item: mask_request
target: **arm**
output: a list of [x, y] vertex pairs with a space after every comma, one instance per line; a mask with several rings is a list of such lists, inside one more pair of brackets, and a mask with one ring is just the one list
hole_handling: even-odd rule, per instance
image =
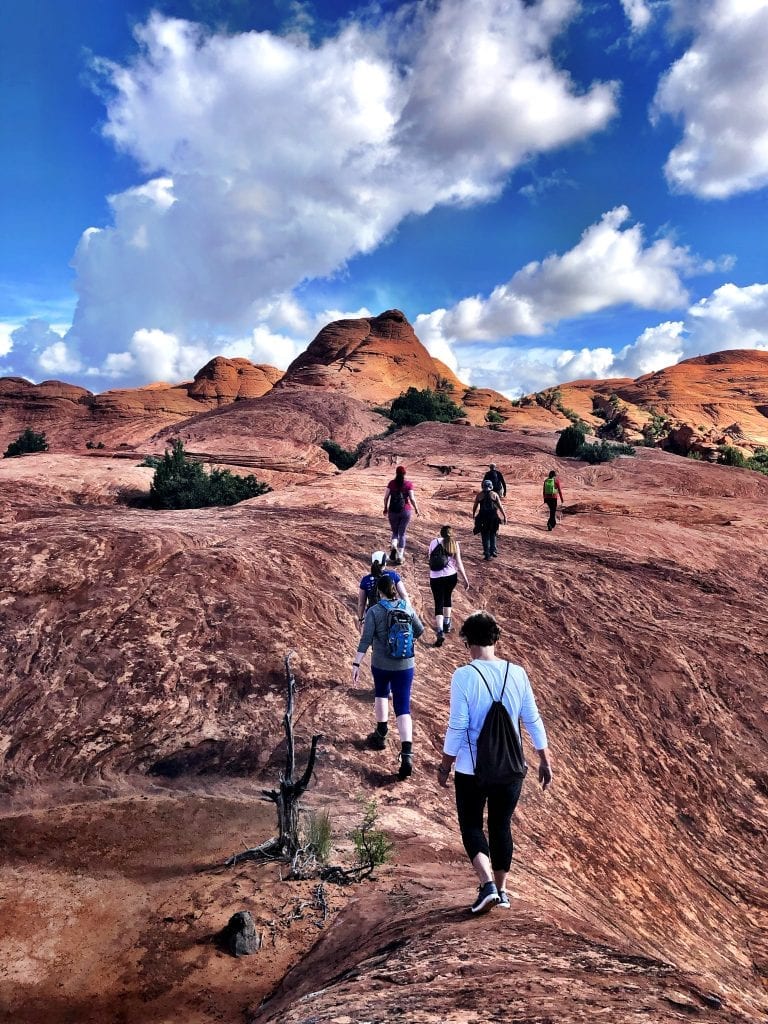
[[496, 499], [496, 503], [500, 512], [503, 517], [503, 521], [506, 525], [507, 519], [506, 514], [502, 504], [501, 500], [497, 495]]
[[474, 517], [476, 514], [480, 499], [480, 495], [476, 494], [472, 510], [472, 516]]
[[537, 707], [530, 682], [526, 673], [520, 717], [536, 749], [539, 756], [538, 778], [544, 790], [551, 784], [552, 780], [551, 762], [546, 733], [544, 725]]
[[557, 484], [557, 489], [560, 499], [561, 503], [565, 504], [564, 503], [564, 499], [562, 491], [560, 484], [558, 479]]
[[420, 513], [416, 502], [414, 490], [412, 489], [407, 492], [407, 497], [409, 501], [417, 515], [420, 515]]
[[375, 626], [374, 615], [374, 608], [369, 608], [366, 614], [363, 628], [356, 653], [352, 663], [352, 680], [354, 684], [358, 683], [360, 666], [368, 649], [372, 644]]
[[361, 587], [358, 589], [357, 602], [357, 616], [361, 623], [363, 622], [367, 595], [365, 590]]
[[466, 588], [469, 589], [470, 584], [464, 567], [461, 555], [459, 543], [457, 541], [456, 546], [457, 549], [455, 559], [456, 565], [464, 581]]
[[451, 682], [449, 723], [446, 732], [442, 760], [437, 770], [438, 782], [442, 787], [446, 787], [450, 776], [450, 772], [466, 735], [469, 724], [469, 707], [467, 698], [462, 687], [457, 679], [458, 670], [453, 675]]
[[424, 627], [417, 613], [411, 609], [412, 613], [412, 625], [414, 637], [416, 640], [424, 633]]
[[506, 483], [503, 475], [499, 471], [500, 488], [502, 493], [501, 496], [506, 498], [507, 488]]
[[401, 579], [396, 584], [396, 590], [399, 597], [403, 599], [410, 604], [410, 600], [407, 593], [405, 586]]
[[386, 515], [388, 511], [388, 507], [391, 493], [389, 486], [385, 489], [384, 500], [384, 514]]

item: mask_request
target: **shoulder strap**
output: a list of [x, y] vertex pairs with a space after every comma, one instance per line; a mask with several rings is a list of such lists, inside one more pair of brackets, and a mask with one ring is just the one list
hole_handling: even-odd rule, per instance
[[508, 673], [510, 664], [507, 660], [505, 672], [502, 691], [499, 700], [503, 702], [503, 698], [507, 682]]
[[470, 663], [470, 666], [478, 673], [485, 684], [486, 688], [487, 688], [493, 702], [495, 700], [491, 688], [482, 672], [477, 667], [474, 663]]

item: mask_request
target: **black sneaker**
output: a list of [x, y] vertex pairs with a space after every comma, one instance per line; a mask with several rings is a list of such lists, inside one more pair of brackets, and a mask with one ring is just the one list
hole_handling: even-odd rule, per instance
[[413, 771], [413, 757], [412, 753], [401, 752], [400, 757], [400, 765], [398, 773], [399, 780], [403, 780], [411, 776]]
[[511, 905], [507, 891], [502, 889], [498, 891], [499, 898], [498, 907], [501, 909], [511, 909]]
[[441, 647], [443, 644], [445, 639], [443, 631], [438, 631], [435, 642], [434, 647]]
[[374, 730], [367, 738], [367, 743], [370, 748], [376, 750], [384, 750], [386, 746], [386, 736], [381, 734], [378, 730]]
[[486, 913], [499, 903], [499, 896], [497, 888], [494, 882], [487, 882], [479, 887], [478, 896], [470, 909], [473, 914], [479, 914]]

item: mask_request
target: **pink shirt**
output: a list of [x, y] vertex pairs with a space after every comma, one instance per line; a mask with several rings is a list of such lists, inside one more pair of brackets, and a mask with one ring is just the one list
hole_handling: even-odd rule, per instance
[[[434, 570], [430, 569], [430, 578], [441, 578], [458, 574], [458, 567], [455, 558], [449, 555], [447, 564], [442, 570]], [[429, 550], [430, 554], [438, 544], [443, 542], [441, 538], [436, 538], [430, 543]], [[459, 546], [457, 541], [457, 554], [459, 551]]]

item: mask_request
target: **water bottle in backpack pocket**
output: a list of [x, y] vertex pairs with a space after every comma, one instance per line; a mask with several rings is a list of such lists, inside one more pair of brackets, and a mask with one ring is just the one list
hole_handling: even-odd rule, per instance
[[414, 638], [411, 612], [407, 610], [406, 601], [401, 599], [398, 603], [381, 599], [380, 603], [387, 611], [386, 629], [387, 641], [387, 652], [390, 658], [397, 659], [408, 659], [414, 657]]

